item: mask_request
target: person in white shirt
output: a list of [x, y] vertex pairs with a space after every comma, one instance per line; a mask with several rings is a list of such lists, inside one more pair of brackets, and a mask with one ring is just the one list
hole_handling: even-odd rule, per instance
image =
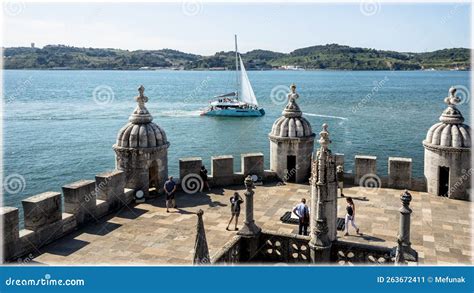
[[302, 198], [301, 202], [293, 209], [293, 213], [299, 218], [299, 235], [307, 235], [307, 232], [309, 224], [309, 210], [307, 205], [306, 204], [306, 199]]

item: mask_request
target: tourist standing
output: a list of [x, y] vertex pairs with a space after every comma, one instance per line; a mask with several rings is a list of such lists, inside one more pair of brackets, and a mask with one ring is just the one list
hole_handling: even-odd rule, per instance
[[348, 236], [349, 234], [349, 223], [350, 221], [355, 230], [356, 228], [356, 233], [360, 235], [359, 230], [355, 223], [355, 216], [356, 214], [355, 205], [351, 197], [347, 197], [346, 200], [347, 204], [348, 204], [346, 208], [345, 224], [345, 228], [346, 234], [345, 232], [344, 236]]
[[167, 210], [165, 211], [169, 212], [169, 208], [173, 208], [177, 209], [177, 207], [175, 199], [176, 183], [174, 181], [172, 176], [170, 176], [164, 185], [164, 189], [166, 194], [166, 206]]
[[337, 177], [338, 186], [340, 190], [341, 197], [344, 197], [343, 191], [344, 177], [344, 172], [343, 167], [342, 165], [338, 165], [336, 169], [336, 173]]
[[208, 172], [204, 165], [202, 167], [201, 165], [200, 176], [203, 182], [204, 187], [206, 187], [209, 192], [210, 190], [208, 179]]
[[231, 207], [231, 211], [232, 215], [227, 227], [226, 228], [229, 232], [229, 227], [235, 217], [235, 226], [234, 230], [237, 231], [238, 229], [237, 224], [238, 226], [238, 218], [240, 214], [240, 209], [241, 211], [240, 205], [244, 202], [240, 196], [238, 192], [235, 192], [233, 196], [230, 199]]
[[309, 224], [309, 210], [307, 205], [306, 204], [306, 199], [302, 198], [300, 203], [293, 209], [293, 213], [294, 213], [298, 216], [299, 220], [299, 235], [308, 235], [307, 231]]

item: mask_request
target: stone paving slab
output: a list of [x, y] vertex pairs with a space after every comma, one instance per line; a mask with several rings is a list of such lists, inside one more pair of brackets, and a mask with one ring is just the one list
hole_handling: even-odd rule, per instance
[[[130, 207], [125, 207], [120, 211], [69, 235], [40, 250], [43, 253], [34, 259], [35, 264], [68, 265], [191, 265], [195, 238], [197, 217], [194, 213], [200, 209], [204, 210], [204, 221], [211, 258], [228, 241], [237, 233], [224, 230], [230, 217], [229, 198], [235, 190], [240, 191], [243, 198], [244, 186], [232, 188], [213, 189], [211, 193], [204, 193], [192, 195], [178, 194], [177, 199], [179, 210], [166, 213], [163, 197]], [[421, 264], [473, 264], [473, 256], [471, 244], [472, 224], [472, 203], [439, 197], [420, 192], [412, 192], [412, 230], [411, 237], [413, 248], [418, 251]], [[356, 205], [356, 221], [364, 235], [357, 237], [351, 226], [350, 236], [344, 236], [342, 231], [338, 231], [338, 237], [348, 241], [388, 247], [395, 247], [398, 229], [401, 190], [385, 189], [374, 190], [358, 187], [349, 187], [344, 190], [345, 195], [353, 197]], [[267, 230], [291, 233], [297, 233], [297, 225], [281, 223], [280, 217], [298, 203], [303, 196], [310, 202], [309, 186], [300, 184], [289, 184], [282, 186], [258, 186], [255, 191], [255, 219], [257, 224]], [[345, 211], [345, 198], [338, 198], [338, 216], [343, 218]], [[239, 227], [242, 227], [246, 208], [242, 208], [242, 213], [239, 220]]]

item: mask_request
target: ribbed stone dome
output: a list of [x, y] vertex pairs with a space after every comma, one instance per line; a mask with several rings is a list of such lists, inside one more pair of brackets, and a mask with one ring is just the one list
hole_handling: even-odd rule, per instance
[[117, 147], [132, 148], [149, 148], [158, 147], [169, 144], [164, 130], [154, 123], [152, 122], [153, 118], [150, 114], [144, 104], [148, 101], [148, 97], [144, 96], [144, 88], [142, 85], [139, 89], [139, 96], [134, 97], [138, 104], [136, 108], [129, 118], [129, 122], [118, 132], [116, 144]]
[[439, 119], [440, 121], [432, 126], [428, 131], [424, 144], [430, 146], [435, 146], [459, 148], [467, 148], [471, 147], [471, 130], [469, 126], [463, 123], [464, 119], [460, 111], [456, 108], [456, 104], [461, 100], [455, 95], [456, 89], [452, 86], [449, 91], [449, 96], [444, 99], [448, 106], [443, 112]]
[[298, 138], [314, 136], [311, 125], [306, 118], [302, 117], [302, 112], [295, 100], [300, 96], [296, 92], [296, 87], [292, 84], [292, 92], [288, 96], [288, 103], [282, 113], [282, 116], [275, 121], [272, 127], [270, 134], [271, 137], [284, 138]]

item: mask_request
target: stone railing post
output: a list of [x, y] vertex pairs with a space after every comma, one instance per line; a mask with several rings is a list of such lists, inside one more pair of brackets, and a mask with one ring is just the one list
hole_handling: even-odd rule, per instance
[[412, 211], [409, 206], [412, 199], [411, 195], [406, 189], [400, 197], [403, 206], [399, 209], [400, 213], [400, 222], [398, 240], [397, 239], [398, 245], [396, 249], [396, 253], [395, 262], [398, 264], [403, 264], [407, 261], [418, 261], [418, 255], [416, 251], [411, 248], [410, 235], [411, 215]]
[[253, 197], [254, 193], [253, 188], [253, 182], [250, 175], [246, 177], [244, 182], [246, 187], [245, 198], [246, 216], [244, 226], [237, 234], [247, 237], [252, 237], [257, 236], [261, 232], [261, 228], [256, 225], [254, 220], [253, 211]]

